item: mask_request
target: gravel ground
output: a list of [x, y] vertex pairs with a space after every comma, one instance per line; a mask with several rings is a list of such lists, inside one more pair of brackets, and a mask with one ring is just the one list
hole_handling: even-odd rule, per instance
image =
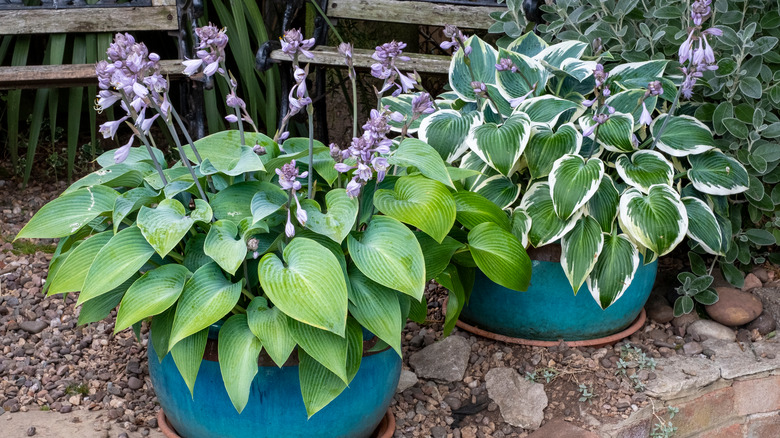
[[[78, 311], [74, 295], [45, 298], [40, 291], [53, 248], [53, 241], [13, 242], [13, 237], [39, 207], [65, 189], [64, 183], [47, 186], [35, 185], [23, 190], [11, 183], [0, 181], [0, 342], [2, 349], [0, 362], [0, 416], [6, 411], [47, 410], [66, 412], [78, 409], [101, 410], [103, 414], [93, 424], [96, 429], [115, 423], [114, 431], [144, 436], [157, 426], [155, 416], [158, 405], [148, 377], [145, 348], [128, 330], [112, 337], [113, 321], [104, 321], [86, 326], [76, 326]], [[504, 422], [498, 405], [488, 397], [486, 374], [491, 369], [500, 367], [515, 369], [519, 375], [543, 385], [548, 400], [543, 420], [564, 419], [587, 429], [594, 429], [603, 423], [621, 420], [650, 402], [642, 390], [645, 383], [655, 378], [652, 359], [695, 352], [699, 340], [687, 335], [684, 328], [650, 321], [627, 341], [604, 348], [533, 347], [517, 346], [475, 337], [457, 329], [452, 335], [464, 337], [470, 347], [464, 379], [447, 383], [422, 379], [396, 395], [392, 403], [397, 422], [396, 437], [522, 437], [530, 432]], [[447, 292], [430, 284], [428, 321], [421, 326], [410, 321], [404, 332], [404, 369], [409, 371], [409, 356], [441, 339], [442, 307]], [[680, 262], [670, 260], [662, 267], [674, 272], [680, 268]]]

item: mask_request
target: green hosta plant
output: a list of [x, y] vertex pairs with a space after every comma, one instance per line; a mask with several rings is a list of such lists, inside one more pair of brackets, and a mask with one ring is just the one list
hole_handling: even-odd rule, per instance
[[[197, 59], [185, 60], [185, 75], [200, 74], [224, 80], [230, 90], [225, 103], [233, 112], [224, 118], [238, 129], [220, 132], [196, 141], [176, 135], [182, 121], [168, 100], [167, 82], [159, 73], [156, 56], [129, 35], [118, 34], [107, 52], [109, 59], [96, 65], [101, 90], [96, 104], [100, 107], [120, 106], [125, 116], [100, 126], [102, 135], [112, 138], [123, 124], [133, 132], [128, 144], [98, 158], [101, 169], [77, 181], [58, 198], [42, 207], [16, 238], [60, 238], [46, 285], [48, 295], [79, 292], [80, 324], [104, 319], [117, 307], [115, 331], [135, 328], [151, 317], [151, 341], [161, 360], [169, 353], [192, 392], [211, 326], [221, 322], [218, 343], [221, 373], [229, 397], [239, 412], [246, 406], [259, 355], [263, 350], [280, 367], [297, 348], [302, 396], [309, 416], [315, 414], [346, 388], [360, 367], [364, 328], [401, 355], [401, 331], [408, 316], [424, 321], [427, 308], [423, 295], [427, 281], [436, 278], [455, 292], [450, 309], [461, 308], [476, 265], [497, 282], [519, 290], [528, 287], [531, 265], [521, 242], [510, 231], [508, 217], [490, 201], [476, 193], [455, 189], [463, 170], [448, 166], [433, 147], [415, 138], [388, 138], [390, 123], [403, 117], [379, 105], [348, 148], [329, 147], [310, 138], [288, 138], [283, 126], [272, 138], [258, 132], [224, 64], [225, 31], [209, 26], [197, 29], [200, 45]], [[293, 29], [281, 41], [294, 62], [295, 85], [291, 93], [289, 114], [311, 110], [305, 68], [298, 64], [299, 55], [307, 56], [312, 42]], [[393, 59], [401, 57], [402, 44], [388, 43], [376, 72], [385, 82], [380, 94], [396, 86], [407, 88], [415, 81], [407, 75], [400, 85]], [[170, 130], [180, 160], [167, 164], [148, 130], [159, 117]], [[431, 100], [417, 100], [413, 106], [420, 114], [430, 112]], [[345, 57], [351, 65], [351, 47], [344, 46]], [[448, 315], [448, 331], [455, 324], [452, 315]]]
[[[562, 246], [561, 263], [575, 294], [586, 282], [597, 304], [606, 309], [626, 291], [642, 259], [647, 263], [670, 252], [687, 237], [703, 251], [720, 257], [726, 254], [731, 235], [729, 218], [721, 207], [749, 188], [749, 174], [740, 162], [720, 150], [709, 127], [692, 116], [675, 112], [683, 98], [687, 98], [701, 71], [711, 70], [714, 61], [702, 43], [718, 36], [717, 30], [703, 29], [700, 22], [691, 30], [690, 39], [680, 52], [684, 70], [665, 60], [618, 64], [607, 70], [585, 42], [571, 41], [550, 45], [531, 32], [495, 48], [477, 37], [465, 38], [457, 29], [448, 29], [456, 49], [450, 66], [449, 83], [452, 90], [436, 99], [437, 110], [423, 117], [415, 133], [438, 151], [442, 158], [462, 170], [458, 185], [491, 201], [496, 214], [504, 217], [502, 225], [526, 245], [537, 247], [557, 243]], [[401, 108], [409, 96], [389, 100]]]

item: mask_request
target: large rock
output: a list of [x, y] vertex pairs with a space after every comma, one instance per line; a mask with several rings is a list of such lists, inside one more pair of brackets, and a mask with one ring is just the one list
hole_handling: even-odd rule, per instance
[[724, 341], [708, 340], [703, 343], [704, 347], [714, 351], [713, 359], [714, 363], [720, 370], [722, 379], [735, 379], [741, 377], [780, 369], [780, 345], [776, 342], [756, 342], [749, 348], [742, 348], [739, 343]]
[[754, 320], [761, 314], [763, 307], [761, 300], [752, 294], [734, 288], [722, 287], [715, 287], [719, 298], [717, 303], [705, 307], [707, 312], [713, 320], [728, 326], [738, 326], [746, 324]]
[[760, 316], [745, 327], [749, 330], [756, 330], [762, 335], [766, 335], [776, 329], [776, 320], [765, 310]]
[[485, 376], [486, 385], [489, 397], [498, 405], [504, 421], [513, 426], [531, 430], [539, 429], [544, 418], [544, 410], [548, 404], [548, 400], [542, 384], [530, 382], [521, 377], [517, 371], [511, 368], [501, 367], [491, 369]]
[[735, 341], [736, 337], [735, 332], [731, 329], [717, 322], [708, 320], [698, 320], [690, 324], [687, 329], [687, 332], [693, 336], [704, 336], [708, 339], [715, 340]]
[[581, 428], [571, 423], [559, 418], [557, 418], [546, 423], [543, 427], [532, 433], [527, 438], [597, 438], [599, 437], [593, 432]]
[[426, 379], [433, 379], [448, 382], [459, 381], [463, 379], [467, 367], [471, 349], [467, 340], [460, 336], [452, 335], [423, 349], [409, 357], [409, 363], [418, 377]]
[[688, 357], [675, 355], [668, 358], [661, 358], [657, 360], [656, 378], [651, 380], [647, 381], [645, 394], [663, 400], [670, 400], [697, 394], [700, 389], [720, 379], [720, 370], [713, 361], [699, 357]]
[[761, 300], [765, 309], [776, 321], [780, 321], [780, 287], [763, 287], [753, 289], [751, 292]]

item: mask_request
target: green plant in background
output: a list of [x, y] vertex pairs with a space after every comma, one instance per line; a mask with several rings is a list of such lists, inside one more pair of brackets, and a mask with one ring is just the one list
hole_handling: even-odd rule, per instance
[[580, 393], [580, 397], [578, 399], [579, 402], [585, 402], [592, 403], [592, 399], [596, 396], [594, 395], [592, 385], [588, 385], [584, 384], [579, 384], [577, 391]]
[[[721, 37], [709, 41], [719, 58], [717, 70], [704, 73], [703, 86], [698, 88], [690, 100], [680, 107], [681, 113], [693, 115], [707, 124], [716, 135], [716, 146], [738, 160], [749, 171], [749, 188], [745, 194], [728, 202], [714, 203], [724, 227], [728, 221], [733, 236], [718, 264], [725, 278], [734, 285], [741, 287], [745, 271], [768, 260], [780, 264], [780, 253], [771, 249], [780, 239], [780, 148], [780, 55], [777, 50], [780, 33], [780, 3], [776, 0], [719, 0], [712, 2], [712, 13], [709, 22], [724, 33]], [[542, 2], [540, 7], [548, 24], [539, 25], [537, 29], [545, 40], [553, 42], [575, 40], [593, 44], [604, 60], [639, 62], [672, 57], [687, 37], [692, 21], [689, 11], [698, 2], [671, 0], [646, 1], [632, 0], [560, 0], [556, 2]], [[509, 13], [496, 14], [497, 24], [490, 30], [517, 38], [528, 23], [520, 12], [522, 1], [508, 0]], [[690, 290], [684, 296], [685, 309], [692, 309]], [[696, 253], [702, 254], [701, 248], [692, 248]]]
[[675, 415], [679, 413], [679, 408], [671, 406], [668, 406], [666, 410], [667, 419], [662, 418], [655, 410], [655, 406], [653, 406], [653, 414], [658, 422], [653, 424], [653, 427], [650, 433], [650, 437], [655, 438], [670, 438], [674, 436], [678, 428], [674, 425], [672, 421]]

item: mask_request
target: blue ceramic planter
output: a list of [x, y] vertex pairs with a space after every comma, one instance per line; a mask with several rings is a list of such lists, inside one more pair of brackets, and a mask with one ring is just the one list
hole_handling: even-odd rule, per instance
[[238, 414], [229, 399], [222, 380], [218, 362], [206, 360], [202, 362], [196, 382], [193, 399], [170, 354], [160, 364], [150, 341], [148, 351], [150, 377], [159, 401], [170, 423], [182, 438], [266, 438], [323, 437], [366, 438], [371, 434], [386, 413], [398, 382], [401, 368], [401, 359], [393, 349], [363, 357], [360, 369], [348, 388], [327, 406], [307, 420], [307, 416], [300, 390], [298, 366], [260, 366], [251, 388], [249, 401], [242, 413]]
[[575, 296], [560, 264], [556, 262], [532, 260], [532, 270], [531, 285], [526, 292], [518, 292], [505, 288], [491, 281], [483, 273], [477, 271], [474, 287], [468, 303], [462, 310], [460, 320], [470, 325], [486, 331], [515, 338], [545, 341], [567, 340], [572, 341], [596, 339], [614, 334], [629, 326], [637, 317], [648, 298], [655, 280], [658, 261], [645, 265], [641, 263], [630, 286], [619, 300], [603, 311], [594, 300], [585, 283]]

